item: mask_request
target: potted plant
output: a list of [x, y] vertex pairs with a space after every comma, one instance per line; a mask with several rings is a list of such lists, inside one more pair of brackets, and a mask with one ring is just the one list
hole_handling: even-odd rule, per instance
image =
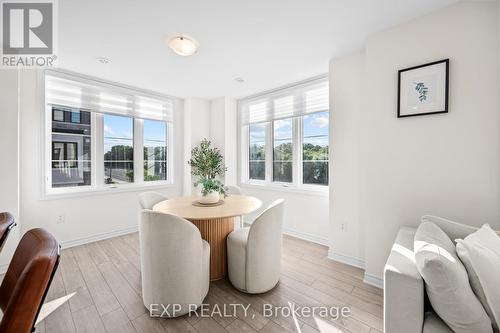
[[226, 169], [224, 165], [224, 159], [219, 149], [211, 146], [211, 140], [203, 139], [200, 144], [192, 149], [191, 154], [191, 159], [187, 162], [191, 167], [191, 174], [199, 178], [194, 185], [197, 186], [201, 186], [201, 193], [199, 202], [204, 204], [217, 203], [220, 199], [221, 195], [226, 195], [226, 189], [223, 183], [216, 178], [224, 175]]

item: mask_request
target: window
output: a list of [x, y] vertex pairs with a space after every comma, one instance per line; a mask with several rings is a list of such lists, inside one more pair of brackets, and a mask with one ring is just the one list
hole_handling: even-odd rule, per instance
[[77, 152], [78, 150], [76, 142], [59, 142], [53, 141], [52, 146], [52, 168], [66, 168], [64, 167], [74, 168], [78, 166], [78, 161]]
[[[52, 117], [51, 130], [52, 134], [51, 155], [51, 171], [52, 187], [56, 188], [65, 187], [71, 187], [88, 186], [91, 182], [91, 128], [90, 117], [86, 123], [74, 124], [64, 122], [65, 117], [75, 111], [71, 109], [58, 107], [52, 107]], [[89, 114], [89, 112], [81, 111], [85, 114]]]
[[249, 178], [255, 180], [265, 180], [265, 146], [266, 128], [265, 124], [250, 124], [249, 147]]
[[71, 112], [71, 122], [74, 123], [80, 123], [81, 121], [81, 116], [80, 111], [73, 111], [75, 112]]
[[303, 184], [315, 184], [328, 185], [328, 167], [329, 127], [329, 112], [320, 112], [309, 115], [303, 116], [303, 150]]
[[133, 143], [133, 118], [127, 117], [104, 114], [104, 172], [105, 184], [130, 183], [134, 181], [134, 156], [133, 152], [134, 148]]
[[60, 121], [60, 122], [64, 121], [64, 111], [62, 110], [57, 109], [53, 109], [53, 121]]
[[248, 155], [242, 153], [242, 181], [251, 183], [257, 180], [267, 185], [271, 185], [313, 189], [321, 190], [329, 184], [329, 121], [328, 80], [324, 77], [282, 89], [276, 89], [272, 93], [259, 95], [238, 101], [239, 108], [242, 138], [242, 147], [248, 146]]
[[46, 141], [46, 194], [53, 194], [99, 190], [138, 185], [147, 186], [169, 184], [173, 182], [172, 141], [171, 131], [173, 124], [174, 99], [88, 79], [51, 70], [46, 70], [45, 78], [46, 124], [50, 133]]
[[284, 182], [291, 183], [292, 181], [293, 156], [292, 127], [292, 119], [275, 120], [273, 125], [274, 135], [273, 158], [273, 181], [278, 182]]
[[167, 124], [164, 122], [149, 120], [144, 120], [144, 181], [167, 180], [167, 150], [168, 148], [167, 141], [168, 136], [167, 131]]

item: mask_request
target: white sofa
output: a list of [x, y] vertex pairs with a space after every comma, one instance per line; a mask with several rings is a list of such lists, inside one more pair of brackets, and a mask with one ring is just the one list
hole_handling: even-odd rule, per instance
[[[384, 269], [384, 333], [454, 333], [434, 312], [426, 300], [424, 281], [417, 269], [413, 253], [414, 239], [416, 228], [402, 227], [399, 231]], [[429, 215], [422, 217], [422, 221], [432, 222], [439, 226], [452, 240], [464, 238], [479, 229], [441, 218]]]

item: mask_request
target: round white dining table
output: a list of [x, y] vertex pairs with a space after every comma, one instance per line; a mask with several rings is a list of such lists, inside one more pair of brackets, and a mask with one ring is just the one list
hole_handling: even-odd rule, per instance
[[245, 215], [253, 212], [262, 206], [262, 202], [254, 197], [242, 195], [229, 195], [224, 200], [223, 204], [216, 206], [196, 206], [193, 204], [198, 199], [194, 196], [190, 196], [174, 198], [159, 202], [153, 207], [153, 211], [169, 214], [181, 217], [186, 219], [193, 223], [200, 231], [201, 237], [210, 244], [210, 280], [218, 280], [224, 278], [227, 273], [227, 251], [226, 242], [227, 236], [234, 230], [234, 221], [235, 217]]

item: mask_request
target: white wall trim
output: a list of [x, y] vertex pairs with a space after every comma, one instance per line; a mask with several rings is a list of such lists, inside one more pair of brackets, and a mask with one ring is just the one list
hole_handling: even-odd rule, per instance
[[284, 234], [301, 239], [318, 244], [326, 246], [329, 246], [329, 242], [330, 243], [328, 238], [324, 238], [319, 236], [308, 233], [306, 233], [295, 230], [288, 228], [284, 228], [283, 231]]
[[[330, 243], [329, 239], [312, 234], [308, 233], [306, 233], [289, 228], [283, 228], [283, 234], [297, 238], [328, 247]], [[244, 221], [244, 225], [250, 227], [251, 225], [254, 221], [245, 219]]]
[[334, 251], [330, 249], [328, 252], [328, 258], [332, 260], [352, 266], [359, 268], [364, 270], [366, 266], [364, 261], [363, 259], [352, 256], [345, 255]]
[[[366, 268], [365, 262], [363, 259], [338, 253], [330, 249], [328, 252], [328, 258], [335, 261], [365, 270]], [[383, 278], [370, 274], [365, 272], [363, 282], [367, 284], [378, 288], [383, 289], [384, 285]]]
[[[127, 227], [107, 232], [95, 234], [88, 236], [60, 242], [61, 247], [64, 249], [86, 244], [115, 237], [131, 233], [138, 232], [138, 224], [133, 226]], [[0, 265], [0, 270], [2, 268]]]
[[378, 288], [383, 289], [384, 285], [384, 281], [383, 278], [370, 274], [365, 272], [363, 282], [367, 284]]

